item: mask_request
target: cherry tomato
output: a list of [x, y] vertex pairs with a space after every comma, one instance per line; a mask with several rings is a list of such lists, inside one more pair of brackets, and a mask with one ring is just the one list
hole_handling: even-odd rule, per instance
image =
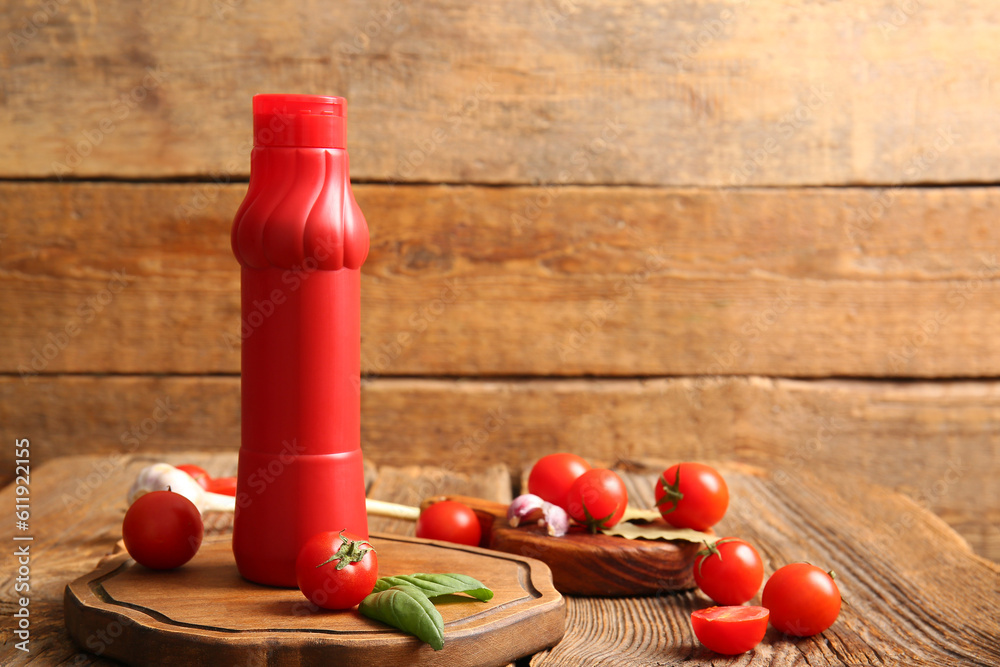
[[176, 568], [188, 562], [197, 552], [203, 539], [204, 529], [200, 513], [194, 504], [183, 495], [166, 490], [149, 492], [136, 499], [126, 512], [123, 523], [123, 539], [129, 555], [139, 563], [149, 568], [163, 570]]
[[735, 655], [751, 650], [761, 641], [766, 633], [769, 613], [768, 609], [758, 606], [715, 606], [691, 612], [691, 620], [694, 633], [701, 643], [711, 650], [726, 655]]
[[306, 541], [299, 553], [296, 562], [296, 576], [298, 587], [311, 602], [322, 608], [336, 610], [349, 609], [360, 603], [373, 589], [378, 577], [377, 554], [370, 543], [344, 531], [332, 532], [318, 533]]
[[572, 485], [567, 496], [567, 513], [577, 522], [586, 525], [591, 532], [595, 533], [599, 530], [612, 527], [620, 521], [628, 504], [628, 495], [624, 482], [615, 472], [605, 469], [591, 469], [582, 474]]
[[589, 463], [579, 456], [569, 453], [557, 453], [544, 456], [536, 462], [529, 473], [528, 484], [528, 492], [538, 496], [546, 501], [567, 509], [567, 495], [572, 484], [585, 472], [591, 469]]
[[726, 537], [698, 552], [694, 567], [694, 576], [697, 586], [718, 605], [739, 605], [749, 600], [757, 593], [763, 580], [763, 564], [757, 551], [748, 543], [735, 537]]
[[204, 469], [199, 466], [192, 464], [182, 464], [174, 467], [185, 472], [195, 480], [203, 489], [207, 489], [209, 482], [212, 478]]
[[764, 587], [761, 603], [771, 611], [771, 624], [777, 629], [788, 634], [801, 637], [814, 635], [829, 628], [838, 616], [841, 606], [841, 596], [833, 577], [819, 568], [807, 563], [793, 563], [784, 566], [771, 575]]
[[701, 463], [679, 463], [665, 470], [655, 485], [656, 504], [665, 520], [675, 527], [704, 531], [720, 521], [728, 508], [729, 497], [728, 488], [722, 476], [712, 467]]
[[226, 495], [234, 496], [236, 495], [237, 477], [224, 477], [222, 478], [216, 478], [209, 480], [206, 490], [210, 492]]
[[416, 536], [421, 538], [438, 540], [478, 547], [481, 537], [481, 527], [475, 512], [465, 504], [455, 501], [441, 501], [431, 505], [421, 512], [416, 525]]

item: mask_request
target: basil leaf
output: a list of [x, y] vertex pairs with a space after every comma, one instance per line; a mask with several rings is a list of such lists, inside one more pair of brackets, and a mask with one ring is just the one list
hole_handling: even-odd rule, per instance
[[479, 581], [466, 575], [452, 573], [436, 574], [417, 573], [419, 574], [384, 577], [378, 579], [373, 590], [377, 592], [399, 585], [410, 585], [418, 588], [424, 592], [428, 598], [432, 598], [448, 594], [465, 593], [476, 599], [484, 602], [490, 600], [495, 593]]
[[398, 585], [370, 594], [359, 604], [359, 610], [362, 615], [387, 624], [415, 636], [428, 644], [436, 651], [442, 649], [444, 644], [443, 631], [443, 618], [421, 589], [408, 585]]

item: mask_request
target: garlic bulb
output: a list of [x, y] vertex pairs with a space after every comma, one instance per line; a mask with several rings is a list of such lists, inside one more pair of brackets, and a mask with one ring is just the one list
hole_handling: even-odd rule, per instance
[[147, 492], [169, 489], [186, 497], [203, 513], [207, 511], [227, 511], [231, 512], [235, 510], [235, 497], [205, 491], [192, 477], [185, 472], [165, 463], [156, 463], [140, 470], [128, 493], [127, 498], [129, 505]]

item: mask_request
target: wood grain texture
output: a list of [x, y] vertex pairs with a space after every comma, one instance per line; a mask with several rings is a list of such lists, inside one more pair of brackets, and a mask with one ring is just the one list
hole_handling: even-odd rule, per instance
[[[918, 665], [993, 665], [998, 661], [996, 620], [1000, 615], [1000, 567], [974, 556], [957, 535], [915, 503], [881, 488], [844, 478], [837, 488], [806, 474], [781, 482], [757, 469], [726, 464], [722, 467], [734, 499], [720, 530], [751, 540], [762, 554], [768, 574], [788, 561], [806, 559], [837, 569], [846, 604], [832, 629], [815, 638], [788, 641], [771, 630], [756, 652], [743, 657], [740, 664], [787, 666], [792, 665], [895, 664]], [[64, 583], [84, 572], [113, 546], [120, 533], [124, 485], [145, 462], [136, 457], [93, 489], [86, 505], [68, 511], [60, 498], [74, 489], [83, 472], [93, 468], [97, 457], [79, 456], [55, 460], [35, 471], [33, 518], [34, 546], [32, 608], [33, 634], [31, 660], [41, 664], [113, 664], [88, 654], [78, 653], [64, 632], [60, 599]], [[690, 610], [710, 604], [699, 593], [648, 598], [615, 600], [578, 599], [570, 601], [567, 637], [549, 653], [536, 654], [533, 665], [659, 665], [682, 661], [694, 667], [718, 663], [719, 657], [700, 649], [691, 633], [688, 618]], [[656, 466], [633, 463], [626, 470], [627, 483], [637, 499], [650, 502]], [[10, 643], [11, 615], [0, 615], [0, 635], [5, 639], [0, 658], [4, 664], [28, 664]], [[231, 470], [236, 460], [232, 453], [215, 456], [180, 453], [184, 458], [213, 470]], [[13, 609], [11, 555], [5, 554], [0, 604], [5, 612]], [[0, 491], [0, 503], [10, 506], [14, 493], [10, 487]], [[9, 541], [11, 527], [6, 527], [0, 537]], [[407, 486], [409, 476], [396, 476]], [[95, 634], [93, 651], [101, 641]]]
[[[68, 639], [63, 623], [63, 588], [67, 582], [90, 571], [100, 559], [111, 555], [121, 536], [121, 521], [127, 508], [125, 493], [140, 469], [154, 462], [196, 463], [215, 476], [236, 474], [236, 448], [214, 452], [180, 450], [159, 452], [154, 444], [134, 453], [75, 455], [63, 454], [44, 463], [46, 445], [34, 440], [31, 487], [32, 498], [31, 545], [31, 652], [27, 657], [13, 647], [15, 562], [12, 549], [5, 551], [0, 572], [0, 637], [4, 638], [0, 661], [4, 665], [26, 664], [28, 658], [36, 664], [58, 664], [111, 666], [119, 663], [97, 657], [107, 649], [109, 636], [95, 634], [88, 645], [88, 652], [83, 652]], [[450, 471], [427, 469], [433, 488], [449, 489], [462, 494], [501, 492], [494, 500], [509, 500], [510, 478], [506, 469], [471, 477]], [[377, 470], [368, 457], [365, 474], [371, 485], [383, 474], [378, 493], [387, 496], [406, 496], [411, 482], [420, 490], [424, 481], [399, 474], [393, 467]], [[206, 535], [220, 536], [232, 532], [232, 514], [212, 513], [206, 516]], [[0, 491], [0, 502], [11, 508], [15, 489], [8, 485]], [[0, 537], [10, 544], [13, 523], [0, 532]], [[393, 525], [372, 521], [372, 525], [383, 532], [391, 532]]]
[[[1000, 560], [1000, 499], [995, 481], [1000, 473], [996, 423], [1000, 423], [1000, 386], [992, 382], [905, 383], [838, 380], [808, 381], [751, 377], [722, 379], [468, 381], [464, 380], [379, 379], [362, 384], [362, 445], [366, 456], [381, 466], [433, 466], [458, 474], [474, 473], [497, 463], [517, 470], [547, 452], [570, 451], [604, 461], [652, 456], [668, 459], [725, 459], [757, 464], [771, 469], [776, 479], [792, 479], [810, 469], [832, 483], [846, 473], [904, 492], [954, 526], [980, 554]], [[25, 383], [14, 377], [0, 378], [0, 418], [12, 434], [33, 439], [37, 464], [75, 453], [103, 454], [110, 465], [125, 454], [147, 457], [149, 452], [195, 450], [235, 453], [239, 446], [238, 378], [72, 377], [40, 377]], [[414, 496], [389, 495], [381, 499], [413, 505], [432, 493], [483, 494], [443, 482], [440, 488], [429, 486]], [[157, 400], [171, 405], [174, 412], [162, 422], [155, 421]], [[12, 449], [2, 453], [3, 470], [12, 471]]]
[[995, 181], [1000, 175], [992, 150], [997, 138], [992, 112], [1000, 103], [998, 46], [1000, 22], [989, 0], [900, 7], [873, 0], [841, 5], [756, 6], [742, 0], [680, 3], [586, 1], [525, 6], [518, 2], [475, 4], [445, 0], [337, 3], [336, 7], [179, 0], [140, 6], [120, 0], [100, 7], [56, 4], [50, 12], [6, 1], [2, 33], [14, 35], [0, 59], [9, 76], [0, 113], [0, 176], [151, 177], [245, 173], [251, 94], [277, 91], [343, 94], [351, 101], [350, 147], [355, 178], [379, 181], [742, 185], [967, 182]]
[[[374, 244], [362, 275], [362, 372], [371, 375], [507, 375], [612, 376], [761, 374], [787, 376], [997, 377], [1000, 371], [1000, 272], [997, 188], [912, 189], [882, 192], [862, 189], [764, 190], [723, 193], [701, 189], [409, 187], [357, 186], [357, 197], [369, 220]], [[239, 373], [239, 269], [229, 247], [229, 226], [246, 186], [0, 183], [0, 283], [5, 295], [0, 307], [7, 334], [0, 370], [12, 373]]]
[[[754, 666], [903, 664], [908, 665], [995, 665], [1000, 659], [1000, 624], [1000, 567], [972, 555], [965, 543], [941, 522], [904, 497], [865, 484], [829, 485], [808, 474], [780, 483], [761, 470], [722, 464], [731, 495], [730, 511], [717, 528], [723, 535], [737, 535], [755, 545], [764, 560], [766, 576], [784, 564], [803, 560], [834, 569], [844, 601], [838, 620], [822, 634], [804, 639], [787, 638], [770, 627], [761, 645], [739, 658], [739, 664]], [[720, 657], [698, 644], [690, 627], [690, 612], [713, 604], [700, 591], [676, 595], [630, 600], [568, 599], [567, 636], [556, 647], [531, 659], [531, 666], [714, 664]], [[637, 487], [653, 488], [657, 467], [647, 472], [629, 472]]]

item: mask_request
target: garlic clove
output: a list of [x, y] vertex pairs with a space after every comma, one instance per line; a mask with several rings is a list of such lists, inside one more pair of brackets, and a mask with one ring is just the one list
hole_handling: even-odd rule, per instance
[[565, 535], [568, 531], [570, 522], [568, 514], [562, 507], [546, 502], [543, 506], [544, 523], [547, 527], [547, 533], [551, 536], [559, 537]]
[[539, 496], [531, 494], [523, 494], [514, 499], [508, 508], [507, 516], [509, 524], [513, 527], [518, 527], [521, 523], [528, 522], [532, 522], [544, 519], [543, 506], [546, 503]]

